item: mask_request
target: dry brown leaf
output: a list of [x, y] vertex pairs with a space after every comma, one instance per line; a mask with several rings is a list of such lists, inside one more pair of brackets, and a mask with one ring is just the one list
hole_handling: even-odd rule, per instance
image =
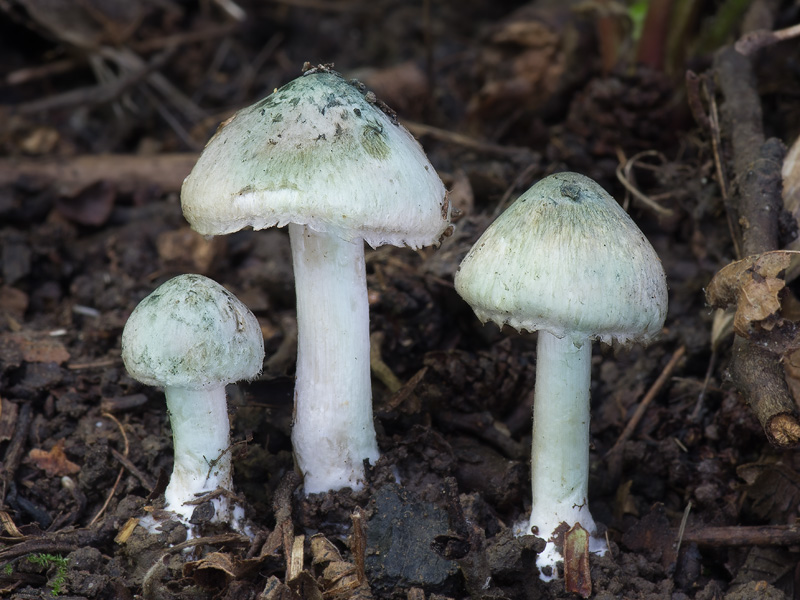
[[589, 567], [589, 535], [586, 529], [582, 527], [580, 523], [576, 523], [564, 534], [564, 572], [565, 588], [567, 592], [579, 594], [582, 598], [588, 598], [592, 592], [592, 582]]
[[200, 560], [188, 562], [183, 565], [183, 576], [193, 578], [195, 582], [204, 587], [208, 587], [221, 588], [232, 581], [237, 578], [236, 569], [233, 559], [228, 553], [216, 552], [212, 552]]
[[29, 453], [28, 458], [35, 466], [45, 471], [49, 477], [77, 474], [80, 470], [80, 466], [68, 460], [64, 452], [64, 440], [60, 439], [53, 447], [50, 451], [38, 449], [32, 449]]
[[257, 600], [297, 600], [298, 596], [286, 585], [279, 580], [276, 576], [272, 575], [267, 581], [264, 589], [259, 596]]
[[780, 463], [751, 463], [738, 466], [736, 470], [737, 475], [747, 482], [743, 510], [746, 515], [764, 523], [777, 524], [790, 523], [794, 518], [795, 512], [800, 500], [800, 476], [792, 468]]
[[37, 337], [30, 332], [19, 332], [15, 333], [6, 334], [8, 338], [21, 354], [24, 361], [41, 363], [50, 362], [61, 364], [69, 360], [70, 356], [64, 345], [51, 337]]
[[304, 555], [304, 547], [305, 535], [299, 535], [294, 538], [287, 558], [286, 573], [285, 581], [291, 585], [293, 581], [303, 573]]
[[140, 520], [141, 519], [134, 517], [130, 517], [123, 526], [119, 528], [118, 534], [114, 537], [114, 542], [118, 544], [123, 544], [127, 542]]
[[341, 555], [335, 545], [326, 537], [322, 534], [315, 534], [310, 539], [310, 545], [313, 565], [323, 564], [342, 560]]
[[328, 564], [323, 571], [321, 582], [326, 595], [335, 595], [349, 592], [358, 587], [359, 583], [355, 566], [351, 563], [344, 561], [333, 561]]
[[791, 251], [773, 251], [754, 256], [729, 264], [718, 272], [711, 281], [706, 291], [706, 297], [709, 304], [717, 308], [723, 308], [732, 304], [736, 304], [736, 313], [734, 317], [734, 329], [740, 336], [748, 338], [757, 330], [771, 330], [780, 320], [781, 301], [779, 295], [785, 286], [784, 275], [791, 263], [800, 253]]
[[312, 559], [312, 565], [325, 565], [321, 576], [318, 580], [326, 599], [345, 599], [350, 600], [371, 598], [371, 593], [365, 579], [359, 577], [358, 568], [354, 563], [343, 560], [340, 553], [334, 544], [322, 534], [315, 534], [310, 540]]
[[21, 538], [25, 537], [19, 530], [11, 517], [8, 513], [4, 511], [0, 511], [0, 525], [2, 525], [2, 530], [7, 533], [10, 537]]

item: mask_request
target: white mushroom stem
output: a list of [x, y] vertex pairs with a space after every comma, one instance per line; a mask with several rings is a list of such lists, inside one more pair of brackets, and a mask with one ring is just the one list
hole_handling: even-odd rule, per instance
[[[222, 488], [226, 490], [232, 489], [231, 456], [228, 450], [230, 439], [225, 387], [221, 386], [198, 390], [193, 390], [168, 385], [164, 390], [173, 433], [174, 465], [170, 481], [165, 492], [166, 508], [174, 512], [187, 522], [197, 505], [184, 503], [196, 500], [198, 496]], [[227, 522], [230, 518], [230, 507], [228, 499], [223, 495], [211, 500], [215, 509], [214, 522]]]
[[374, 464], [379, 456], [372, 414], [370, 367], [369, 314], [363, 240], [347, 241], [333, 234], [317, 232], [303, 225], [290, 224], [289, 228], [295, 279], [297, 302], [298, 347], [295, 394], [295, 411], [292, 438], [296, 462], [304, 478], [304, 487], [307, 494], [345, 488], [361, 489], [364, 482], [364, 458]]
[[576, 343], [569, 334], [561, 339], [546, 331], [540, 329], [538, 336], [532, 447], [532, 509], [529, 528], [549, 543], [537, 559], [537, 566], [541, 569], [547, 566], [553, 567], [552, 576], [541, 576], [545, 581], [557, 577], [556, 563], [563, 559], [550, 538], [563, 521], [569, 528], [578, 522], [591, 535], [590, 550], [601, 555], [607, 550], [605, 542], [595, 537], [596, 526], [588, 507], [589, 443], [591, 359], [591, 342], [586, 338]]

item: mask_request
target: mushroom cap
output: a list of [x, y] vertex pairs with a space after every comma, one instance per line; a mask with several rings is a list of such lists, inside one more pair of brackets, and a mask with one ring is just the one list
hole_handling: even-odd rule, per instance
[[567, 172], [551, 175], [532, 186], [485, 231], [464, 259], [455, 276], [456, 291], [471, 305], [479, 319], [528, 331], [545, 330], [558, 337], [571, 336], [576, 340], [598, 338], [605, 342], [647, 341], [659, 332], [665, 320], [667, 305], [667, 288], [664, 270], [654, 249], [629, 216], [609, 194], [591, 178]]
[[122, 334], [122, 358], [130, 376], [143, 383], [154, 386], [200, 389], [219, 386], [240, 380], [254, 378], [261, 371], [264, 355], [263, 338], [259, 324], [252, 312], [225, 288], [209, 278], [194, 274], [185, 274], [168, 280], [140, 302], [129, 317]]
[[363, 237], [373, 248], [385, 244], [418, 247], [438, 243], [449, 224], [450, 209], [444, 186], [413, 135], [365, 98], [361, 88], [328, 69], [320, 68], [305, 73], [252, 106], [240, 110], [219, 127], [181, 188], [182, 211], [194, 230], [205, 235], [227, 234], [249, 226], [258, 229], [296, 223], [352, 241]]

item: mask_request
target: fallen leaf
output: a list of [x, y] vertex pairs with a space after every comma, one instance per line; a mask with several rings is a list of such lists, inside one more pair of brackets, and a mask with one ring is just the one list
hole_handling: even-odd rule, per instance
[[744, 514], [758, 522], [768, 524], [782, 524], [792, 522], [800, 499], [800, 476], [791, 468], [780, 463], [748, 463], [737, 467], [736, 472], [738, 476], [747, 482], [742, 510]]
[[734, 329], [740, 336], [749, 338], [758, 330], [771, 330], [780, 320], [781, 299], [779, 295], [785, 286], [784, 276], [792, 261], [800, 258], [800, 252], [786, 251], [772, 251], [753, 256], [727, 265], [714, 276], [706, 291], [706, 297], [709, 304], [716, 308], [724, 308], [733, 304], [737, 306], [734, 318]]
[[21, 354], [24, 361], [40, 363], [53, 362], [58, 364], [62, 364], [70, 359], [70, 354], [60, 342], [50, 337], [40, 338], [29, 332], [17, 332], [15, 333], [5, 334], [8, 338]]
[[288, 586], [281, 582], [276, 576], [272, 575], [267, 581], [265, 587], [259, 597], [262, 600], [296, 600], [297, 597]]
[[237, 577], [234, 563], [230, 555], [226, 553], [216, 552], [212, 552], [200, 560], [186, 563], [183, 567], [183, 576], [193, 578], [195, 582], [204, 587], [219, 588], [223, 587], [232, 581]]
[[37, 467], [45, 471], [49, 477], [77, 474], [80, 470], [80, 466], [68, 460], [64, 452], [64, 439], [57, 442], [50, 451], [38, 449], [32, 449], [28, 456], [31, 462]]
[[567, 592], [579, 594], [582, 598], [588, 598], [592, 592], [592, 582], [589, 567], [589, 535], [586, 529], [582, 527], [580, 523], [576, 523], [564, 534], [564, 572], [565, 588]]

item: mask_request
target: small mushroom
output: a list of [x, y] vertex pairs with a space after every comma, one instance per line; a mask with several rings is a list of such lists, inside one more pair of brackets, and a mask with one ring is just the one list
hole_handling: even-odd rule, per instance
[[375, 463], [379, 455], [372, 415], [369, 328], [364, 241], [373, 247], [388, 244], [415, 248], [438, 243], [449, 227], [449, 209], [444, 186], [419, 145], [410, 133], [366, 97], [362, 87], [321, 66], [310, 70], [261, 101], [236, 113], [218, 129], [182, 186], [181, 199], [184, 215], [194, 229], [204, 235], [226, 234], [250, 226], [256, 229], [288, 225], [296, 287], [298, 334], [294, 422], [292, 438], [297, 466], [303, 475], [306, 494], [350, 487], [357, 490], [364, 485], [364, 460]]
[[211, 499], [215, 514], [209, 522], [229, 523], [241, 530], [241, 509], [232, 507], [228, 497], [232, 488], [229, 424], [225, 387], [228, 383], [253, 378], [261, 371], [264, 355], [263, 337], [255, 316], [232, 294], [216, 282], [202, 275], [186, 274], [168, 280], [140, 302], [129, 317], [122, 334], [122, 358], [130, 376], [147, 385], [163, 387], [173, 433], [174, 465], [170, 481], [165, 491], [166, 509], [174, 512], [185, 525], [192, 515], [198, 497], [220, 489], [222, 493]]
[[575, 173], [559, 173], [543, 179], [528, 190], [485, 231], [462, 262], [455, 276], [456, 291], [471, 305], [480, 320], [509, 325], [518, 330], [538, 331], [532, 450], [532, 511], [526, 533], [534, 532], [549, 543], [536, 561], [544, 580], [556, 577], [555, 565], [562, 558], [553, 542], [560, 526], [580, 523], [591, 535], [590, 551], [602, 554], [607, 549], [604, 541], [596, 537], [597, 528], [588, 507], [591, 338], [608, 343], [648, 342], [662, 329], [667, 307], [666, 277], [659, 259], [647, 239], [616, 201], [593, 180]]

